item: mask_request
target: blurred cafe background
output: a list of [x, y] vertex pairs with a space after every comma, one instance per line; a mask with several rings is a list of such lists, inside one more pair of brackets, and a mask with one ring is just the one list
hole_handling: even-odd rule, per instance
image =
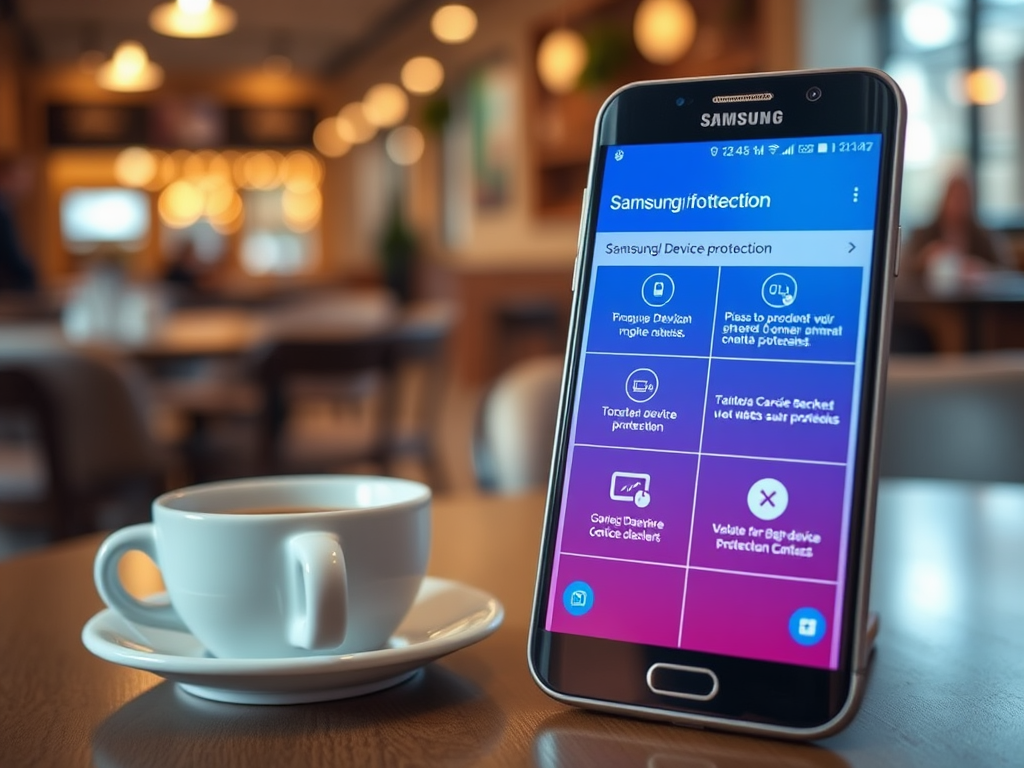
[[434, 0], [104, 0], [0, 0], [0, 558], [58, 538], [148, 518], [148, 498], [186, 483], [269, 472], [371, 470], [424, 479], [443, 492], [510, 492], [545, 483], [570, 302], [570, 282], [595, 114], [608, 93], [630, 80], [834, 66], [882, 66], [900, 83], [910, 104], [903, 200], [903, 272], [899, 278], [883, 474], [1024, 481], [1024, 313], [1024, 0], [467, 0], [466, 5]]

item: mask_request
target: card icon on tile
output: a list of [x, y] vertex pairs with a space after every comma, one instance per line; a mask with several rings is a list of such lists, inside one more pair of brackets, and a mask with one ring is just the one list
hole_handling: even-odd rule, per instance
[[639, 508], [646, 508], [650, 503], [651, 498], [650, 491], [650, 474], [617, 471], [612, 474], [609, 496], [612, 501], [632, 502]]

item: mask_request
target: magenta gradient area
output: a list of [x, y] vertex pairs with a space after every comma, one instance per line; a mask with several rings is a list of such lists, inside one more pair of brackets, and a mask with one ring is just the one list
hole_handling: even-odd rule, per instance
[[[677, 644], [680, 613], [686, 576], [685, 569], [563, 555], [559, 563], [558, 577], [551, 594], [553, 609], [548, 629], [557, 632], [577, 634], [643, 644], [673, 647]], [[586, 582], [593, 590], [593, 609], [581, 616], [572, 616], [563, 606], [563, 591], [576, 580]]]
[[[835, 628], [831, 626], [836, 587], [828, 585], [771, 578], [735, 575], [690, 569], [682, 636], [682, 648], [739, 657], [825, 668], [829, 668], [832, 635]], [[789, 620], [796, 610], [807, 607], [815, 608], [827, 618], [829, 625], [822, 639], [813, 646], [802, 646], [789, 635]]]

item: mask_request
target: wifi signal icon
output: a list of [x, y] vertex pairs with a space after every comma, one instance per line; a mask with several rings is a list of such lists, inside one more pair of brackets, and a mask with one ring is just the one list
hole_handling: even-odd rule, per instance
[[774, 144], [769, 144], [768, 147], [770, 154], [774, 155], [779, 148], [780, 145]]

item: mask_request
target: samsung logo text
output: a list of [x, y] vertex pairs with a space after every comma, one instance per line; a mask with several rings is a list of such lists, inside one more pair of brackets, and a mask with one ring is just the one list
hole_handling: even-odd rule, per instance
[[723, 127], [767, 125], [771, 124], [778, 125], [783, 122], [783, 111], [778, 109], [773, 111], [751, 111], [702, 113], [700, 123], [701, 127]]

